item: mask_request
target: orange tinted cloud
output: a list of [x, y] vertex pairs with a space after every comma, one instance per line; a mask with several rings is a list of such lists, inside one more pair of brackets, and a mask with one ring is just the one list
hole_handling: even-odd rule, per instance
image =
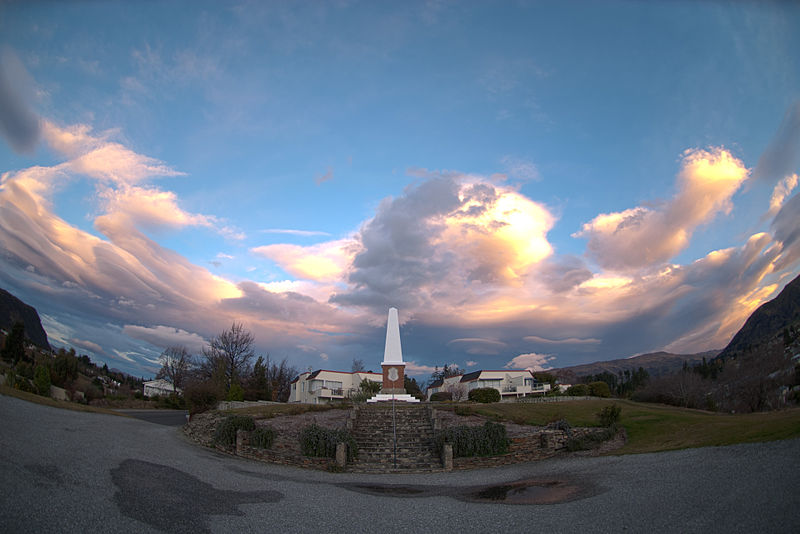
[[667, 203], [657, 208], [637, 207], [619, 212], [601, 214], [582, 226], [582, 230], [573, 236], [588, 238], [588, 252], [602, 266], [609, 269], [635, 269], [657, 264], [666, 261], [687, 247], [693, 231], [700, 225], [709, 221], [719, 213], [728, 213], [732, 207], [731, 198], [748, 176], [748, 171], [744, 164], [724, 148], [712, 148], [708, 150], [692, 150], [685, 153], [677, 181], [678, 193]]

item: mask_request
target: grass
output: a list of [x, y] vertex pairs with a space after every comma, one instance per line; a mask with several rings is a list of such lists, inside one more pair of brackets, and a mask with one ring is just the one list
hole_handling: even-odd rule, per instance
[[4, 385], [0, 385], [0, 394], [15, 397], [26, 401], [57, 408], [81, 412], [102, 413], [102, 414], [128, 417], [127, 415], [105, 408], [96, 407], [67, 401], [56, 400], [49, 397], [44, 397], [36, 394], [15, 389]]
[[620, 423], [627, 431], [628, 441], [625, 446], [611, 454], [629, 454], [741, 443], [760, 442], [800, 437], [800, 408], [796, 408], [772, 412], [744, 414], [725, 414], [616, 399], [533, 404], [515, 403], [498, 403], [486, 405], [455, 406], [456, 413], [473, 413], [495, 419], [530, 425], [543, 425], [564, 418], [573, 426], [599, 426], [597, 413], [605, 406], [615, 403], [622, 407]]

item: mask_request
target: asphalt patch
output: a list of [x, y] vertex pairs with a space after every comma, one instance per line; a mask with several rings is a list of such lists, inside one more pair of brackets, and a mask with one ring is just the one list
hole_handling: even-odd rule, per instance
[[262, 503], [274, 503], [280, 501], [284, 495], [276, 491], [256, 491], [246, 492], [217, 489], [205, 482], [174, 468], [144, 461], [128, 459], [122, 462], [118, 467], [111, 470], [111, 477], [118, 490], [115, 494], [114, 499], [121, 512], [128, 517], [142, 522], [163, 531], [183, 533], [209, 532], [208, 523], [209, 516], [227, 515], [232, 516], [244, 515], [238, 508], [241, 504]]

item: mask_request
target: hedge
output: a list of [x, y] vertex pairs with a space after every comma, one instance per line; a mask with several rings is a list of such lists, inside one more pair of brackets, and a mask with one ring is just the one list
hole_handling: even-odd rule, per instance
[[468, 398], [470, 401], [484, 403], [500, 402], [501, 398], [500, 392], [494, 388], [477, 388], [469, 391]]
[[348, 431], [343, 429], [338, 430], [321, 427], [315, 424], [311, 424], [301, 430], [300, 439], [301, 452], [306, 456], [335, 458], [336, 454], [336, 447], [338, 443], [342, 442], [347, 445], [347, 460], [350, 461], [358, 457], [358, 447], [354, 439]]
[[507, 437], [506, 429], [504, 425], [487, 421], [483, 426], [472, 426], [462, 425], [448, 428], [437, 434], [436, 439], [437, 450], [441, 453], [444, 443], [452, 444], [454, 457], [489, 456], [507, 453], [510, 441]]

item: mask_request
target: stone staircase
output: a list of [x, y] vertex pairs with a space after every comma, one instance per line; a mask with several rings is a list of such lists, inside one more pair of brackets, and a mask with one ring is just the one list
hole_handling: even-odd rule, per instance
[[393, 416], [392, 402], [355, 406], [349, 425], [350, 430], [359, 447], [358, 459], [349, 466], [348, 471], [367, 473], [408, 472], [425, 472], [442, 471], [442, 464], [435, 452], [434, 432], [430, 405], [395, 403], [394, 414], [396, 425], [397, 447], [394, 446]]

